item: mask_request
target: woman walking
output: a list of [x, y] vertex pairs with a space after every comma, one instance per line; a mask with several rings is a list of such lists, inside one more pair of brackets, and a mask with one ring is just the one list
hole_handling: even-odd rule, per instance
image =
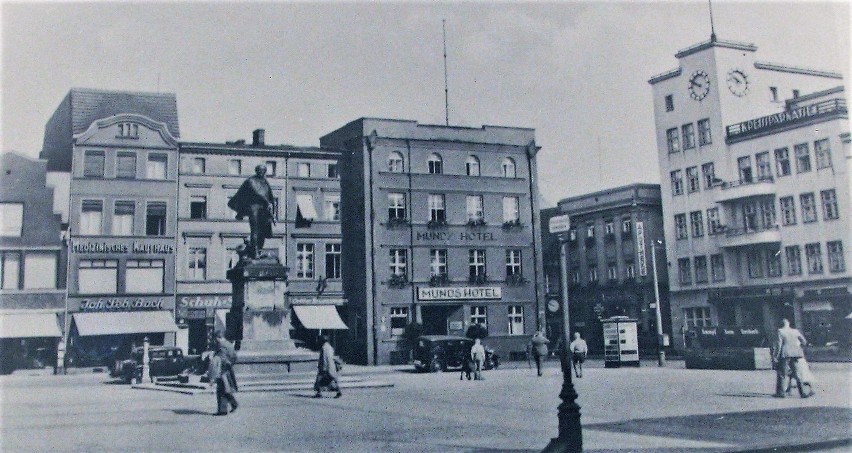
[[238, 404], [233, 394], [237, 391], [237, 384], [234, 372], [232, 367], [235, 360], [235, 354], [232, 347], [224, 338], [218, 337], [216, 341], [216, 352], [210, 359], [208, 370], [208, 376], [210, 385], [216, 385], [217, 407], [217, 413], [214, 415], [225, 415], [229, 414], [228, 407], [230, 403], [230, 412], [234, 411], [238, 408]]
[[314, 386], [315, 393], [314, 397], [319, 399], [322, 395], [321, 390], [326, 387], [328, 390], [337, 392], [334, 398], [339, 398], [343, 395], [340, 390], [338, 379], [338, 364], [334, 357], [335, 353], [333, 348], [330, 344], [327, 337], [324, 335], [319, 338], [322, 345], [318, 362], [318, 371]]

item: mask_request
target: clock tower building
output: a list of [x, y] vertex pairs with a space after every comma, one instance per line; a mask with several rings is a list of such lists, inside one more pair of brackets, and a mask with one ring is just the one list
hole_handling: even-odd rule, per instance
[[819, 341], [849, 341], [844, 316], [849, 313], [852, 288], [848, 267], [852, 262], [848, 160], [850, 141], [847, 111], [842, 76], [838, 73], [759, 61], [754, 44], [720, 40], [713, 38], [676, 52], [677, 67], [651, 78], [659, 162], [675, 348], [683, 348], [695, 327], [757, 327], [770, 334], [784, 316]]

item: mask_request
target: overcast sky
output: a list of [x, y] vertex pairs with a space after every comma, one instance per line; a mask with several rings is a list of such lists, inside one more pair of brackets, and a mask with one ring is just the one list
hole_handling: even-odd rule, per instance
[[[638, 182], [659, 182], [649, 77], [676, 67], [676, 51], [709, 38], [710, 27], [706, 0], [673, 2], [452, 3], [434, 4], [400, 3], [88, 3], [76, 4], [2, 3], [2, 149], [35, 156], [40, 151], [45, 123], [71, 86], [149, 92], [158, 90], [177, 94], [181, 140], [218, 142], [249, 137], [254, 128], [266, 128], [266, 142], [316, 146], [320, 136], [362, 116], [409, 119], [425, 123], [444, 124], [444, 105], [441, 19], [447, 22], [451, 125], [479, 126], [483, 124], [533, 127], [542, 150], [539, 156], [540, 189], [550, 205], [567, 196]], [[756, 43], [759, 61], [782, 63], [850, 74], [849, 2], [715, 2], [713, 9], [718, 38]]]

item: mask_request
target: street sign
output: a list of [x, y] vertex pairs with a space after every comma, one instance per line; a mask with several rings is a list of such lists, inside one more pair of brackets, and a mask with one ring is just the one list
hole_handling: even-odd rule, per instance
[[563, 233], [570, 230], [570, 220], [568, 215], [561, 215], [549, 218], [549, 230], [551, 234]]

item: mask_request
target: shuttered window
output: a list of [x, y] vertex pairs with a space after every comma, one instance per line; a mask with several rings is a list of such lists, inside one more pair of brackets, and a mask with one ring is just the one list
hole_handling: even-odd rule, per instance
[[103, 151], [87, 151], [84, 155], [84, 177], [104, 177], [104, 166], [105, 156]]
[[116, 178], [136, 178], [136, 155], [132, 153], [118, 153], [117, 158], [117, 163]]

